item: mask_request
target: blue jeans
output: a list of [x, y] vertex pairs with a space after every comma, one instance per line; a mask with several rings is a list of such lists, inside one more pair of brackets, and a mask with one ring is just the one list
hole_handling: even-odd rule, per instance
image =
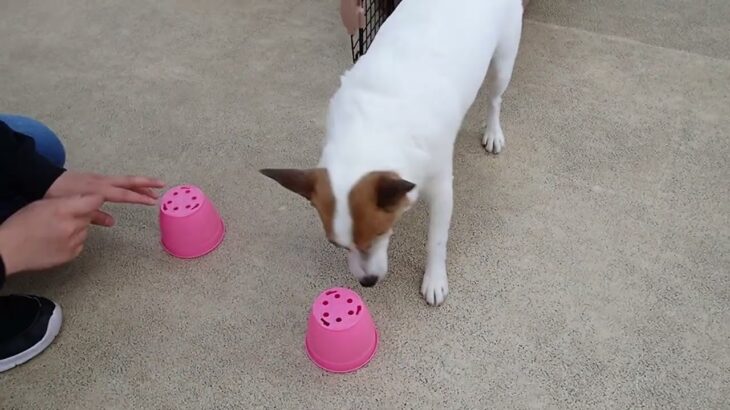
[[[39, 121], [23, 116], [0, 113], [0, 121], [4, 122], [9, 127], [15, 131], [30, 137], [35, 141], [36, 151], [55, 165], [59, 167], [64, 167], [66, 157], [65, 150], [60, 140], [53, 131]], [[28, 199], [19, 196], [11, 201], [3, 200], [0, 204], [0, 222], [4, 221], [8, 217], [24, 206], [29, 202]]]

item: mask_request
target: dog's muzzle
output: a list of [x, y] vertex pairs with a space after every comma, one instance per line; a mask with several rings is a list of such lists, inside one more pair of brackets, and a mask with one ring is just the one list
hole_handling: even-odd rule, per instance
[[364, 287], [372, 287], [378, 282], [379, 278], [376, 276], [372, 275], [368, 275], [359, 280], [359, 283]]

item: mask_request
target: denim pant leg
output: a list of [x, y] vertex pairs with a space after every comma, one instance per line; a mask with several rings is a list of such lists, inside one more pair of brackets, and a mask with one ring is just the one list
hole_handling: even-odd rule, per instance
[[4, 122], [12, 129], [17, 132], [28, 136], [34, 139], [37, 152], [58, 167], [63, 167], [65, 163], [66, 155], [64, 147], [60, 140], [52, 130], [42, 123], [31, 118], [17, 115], [5, 114], [0, 113], [0, 121]]

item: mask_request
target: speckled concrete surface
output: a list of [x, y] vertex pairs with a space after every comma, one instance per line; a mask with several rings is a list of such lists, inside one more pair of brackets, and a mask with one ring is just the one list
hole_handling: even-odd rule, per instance
[[[726, 2], [664, 2], [576, 2], [532, 0], [513, 82], [502, 110], [508, 150], [497, 157], [486, 155], [478, 143], [485, 102], [480, 97], [466, 121], [456, 151], [455, 211], [449, 261], [451, 293], [445, 307], [427, 308], [418, 293], [425, 252], [425, 210], [419, 206], [400, 223], [391, 254], [392, 275], [373, 289], [361, 290], [347, 272], [344, 257], [325, 242], [315, 213], [300, 200], [256, 173], [263, 166], [312, 166], [318, 157], [327, 100], [337, 87], [339, 74], [349, 66], [349, 46], [334, 1], [138, 0], [8, 0], [0, 16], [0, 111], [20, 112], [43, 119], [65, 139], [71, 167], [114, 173], [149, 173], [169, 181], [199, 184], [216, 201], [228, 225], [228, 235], [220, 250], [198, 261], [178, 261], [161, 252], [154, 209], [112, 207], [120, 226], [94, 232], [83, 258], [51, 273], [26, 276], [12, 282], [4, 292], [29, 292], [49, 296], [63, 305], [66, 319], [61, 335], [48, 351], [24, 366], [0, 375], [0, 408], [364, 408], [727, 408], [730, 404], [730, 141], [730, 31], [715, 29], [730, 9]], [[356, 288], [366, 300], [383, 335], [376, 358], [357, 374], [336, 376], [321, 373], [302, 352], [307, 307], [319, 291], [335, 284]], [[675, 23], [631, 27], [622, 17]]]
[[730, 30], [730, 6], [726, 0], [651, 0], [647, 1], [619, 0], [535, 0], [530, 4], [527, 15], [528, 19], [564, 26], [570, 26], [593, 32], [630, 39], [657, 46], [687, 51], [691, 53], [726, 59], [730, 59], [730, 42], [727, 41]]

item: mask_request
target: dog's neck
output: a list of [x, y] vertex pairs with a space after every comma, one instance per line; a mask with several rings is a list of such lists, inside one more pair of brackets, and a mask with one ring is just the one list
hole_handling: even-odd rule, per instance
[[389, 122], [388, 119], [374, 113], [361, 111], [357, 112], [338, 113], [329, 117], [327, 134], [320, 159], [319, 166], [327, 169], [334, 184], [351, 186], [368, 173], [381, 171], [394, 172], [401, 177], [419, 185], [423, 180], [421, 173], [422, 164], [428, 154], [420, 151], [417, 145], [412, 144], [405, 131]]

